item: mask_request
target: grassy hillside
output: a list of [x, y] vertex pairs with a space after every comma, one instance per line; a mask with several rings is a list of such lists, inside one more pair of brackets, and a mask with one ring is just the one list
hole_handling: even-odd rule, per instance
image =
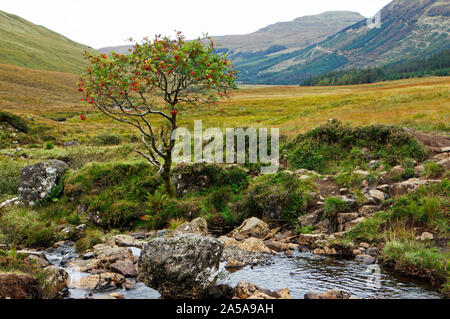
[[78, 73], [82, 71], [85, 65], [82, 54], [88, 47], [74, 42], [63, 36], [41, 26], [36, 25], [17, 16], [0, 11], [0, 63], [26, 67], [33, 69], [64, 72]]

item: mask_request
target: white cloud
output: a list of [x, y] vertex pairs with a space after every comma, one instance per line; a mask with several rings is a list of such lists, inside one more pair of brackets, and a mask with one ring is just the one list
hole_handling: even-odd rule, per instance
[[105, 46], [126, 44], [126, 39], [130, 38], [139, 39], [157, 34], [173, 35], [175, 30], [180, 30], [189, 38], [197, 37], [207, 32], [211, 35], [242, 34], [253, 32], [269, 24], [284, 21], [289, 21], [301, 16], [316, 14], [326, 11], [337, 10], [345, 10], [358, 12], [365, 16], [372, 16], [392, 0], [316, 0], [312, 1], [296, 0], [229, 0], [225, 1], [203, 0], [170, 0], [162, 1], [136, 0], [132, 1], [114, 0], [103, 1], [93, 0], [41, 0], [37, 1], [29, 0], [16, 0], [12, 1], [1, 1], [0, 10], [15, 14], [34, 23], [41, 25], [66, 36], [75, 41], [97, 48]]

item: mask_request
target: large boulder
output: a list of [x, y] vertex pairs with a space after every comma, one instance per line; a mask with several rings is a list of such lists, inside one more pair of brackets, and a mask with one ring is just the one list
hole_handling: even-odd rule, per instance
[[269, 226], [263, 221], [255, 217], [247, 219], [237, 228], [230, 233], [229, 236], [234, 238], [237, 240], [243, 240], [252, 237], [261, 239], [265, 238], [270, 231]]
[[47, 276], [45, 280], [47, 285], [49, 289], [49, 294], [53, 297], [55, 296], [61, 291], [68, 287], [69, 278], [70, 278], [68, 273], [63, 269], [52, 265], [45, 268], [44, 269], [47, 274]]
[[195, 219], [190, 222], [186, 222], [181, 225], [174, 230], [170, 235], [170, 237], [176, 237], [182, 234], [196, 234], [204, 236], [208, 236], [208, 226], [207, 221], [203, 218], [200, 217]]
[[108, 268], [112, 264], [118, 261], [130, 260], [132, 261], [134, 260], [132, 252], [130, 249], [121, 247], [114, 246], [110, 246], [105, 244], [98, 244], [93, 247], [94, 257], [104, 264]]
[[139, 261], [139, 274], [138, 279], [143, 282], [148, 286], [160, 292], [163, 298], [175, 299], [180, 298], [200, 298], [216, 281], [218, 277], [220, 260], [224, 247], [223, 243], [213, 238], [200, 236], [195, 234], [183, 234], [177, 237], [167, 238], [157, 238], [150, 241], [143, 248]]
[[57, 160], [49, 160], [51, 161], [41, 162], [24, 168], [21, 173], [18, 185], [18, 198], [25, 206], [33, 206], [47, 197], [55, 186], [59, 183], [60, 179], [69, 166], [64, 162]]

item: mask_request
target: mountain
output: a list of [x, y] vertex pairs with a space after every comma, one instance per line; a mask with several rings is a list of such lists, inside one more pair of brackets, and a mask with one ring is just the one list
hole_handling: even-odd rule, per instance
[[34, 24], [15, 15], [0, 11], [0, 63], [7, 64], [41, 70], [76, 73], [80, 73], [86, 65], [86, 63], [82, 55], [85, 50], [91, 50], [91, 49], [43, 27]]
[[[281, 22], [270, 25], [250, 34], [241, 35], [213, 36], [214, 41], [219, 52], [226, 52], [234, 61], [244, 60], [247, 55], [255, 54], [264, 56], [280, 51], [284, 52], [301, 49], [325, 39], [339, 30], [364, 19], [359, 13], [346, 11], [330, 11], [317, 15], [301, 17], [289, 22]], [[120, 53], [127, 53], [132, 46], [126, 45], [124, 46], [112, 46], [99, 49], [100, 52], [109, 54], [113, 51]]]
[[450, 47], [450, 2], [446, 0], [394, 0], [381, 10], [381, 28], [368, 28], [366, 19], [344, 29], [322, 41], [303, 49], [289, 52], [281, 52], [270, 55], [259, 56], [254, 54], [236, 62], [238, 68], [241, 72], [241, 80], [248, 83], [269, 84], [298, 84], [312, 76], [342, 69], [384, 65], [428, 56]]

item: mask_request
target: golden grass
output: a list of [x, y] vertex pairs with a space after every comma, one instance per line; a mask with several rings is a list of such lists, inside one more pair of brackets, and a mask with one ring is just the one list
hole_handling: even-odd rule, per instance
[[[430, 77], [361, 85], [333, 87], [265, 86], [247, 86], [234, 92], [231, 99], [208, 106], [180, 109], [179, 120], [181, 126], [192, 128], [194, 120], [203, 120], [204, 127], [279, 127], [282, 134], [292, 136], [315, 127], [331, 118], [335, 118], [353, 125], [384, 124], [405, 126], [424, 130], [439, 131], [450, 131], [450, 77]], [[86, 136], [111, 129], [121, 133], [132, 133], [133, 129], [116, 122], [97, 112], [95, 108], [89, 108], [78, 102], [79, 98], [75, 83], [79, 76], [72, 74], [38, 71], [4, 65], [0, 65], [0, 104], [3, 110], [11, 111], [18, 114], [34, 114], [39, 121], [51, 126], [68, 137]], [[74, 112], [85, 113], [89, 112], [87, 121], [81, 121], [78, 116], [72, 116], [63, 124], [44, 118], [46, 114], [58, 112]]]

